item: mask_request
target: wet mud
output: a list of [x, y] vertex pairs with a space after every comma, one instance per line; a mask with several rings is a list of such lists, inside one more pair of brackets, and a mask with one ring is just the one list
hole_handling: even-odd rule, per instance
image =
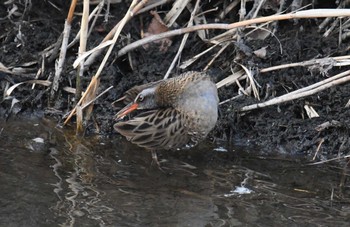
[[[281, 104], [247, 112], [238, 112], [239, 108], [252, 103], [261, 102], [272, 98], [315, 83], [339, 72], [345, 71], [348, 67], [318, 68], [294, 67], [255, 75], [255, 80], [259, 85], [260, 101], [246, 95], [220, 106], [220, 116], [215, 130], [210, 134], [210, 138], [221, 143], [258, 147], [259, 154], [284, 154], [303, 155], [311, 159], [318, 149], [317, 159], [336, 156], [347, 152], [350, 146], [349, 133], [349, 109], [345, 106], [349, 100], [350, 84], [339, 85], [310, 96]], [[272, 66], [303, 61], [321, 57], [346, 55], [348, 51], [348, 41], [338, 44], [338, 34], [334, 33], [324, 38], [317, 28], [322, 19], [302, 19], [279, 22], [276, 26], [277, 33], [263, 40], [244, 38], [240, 43], [233, 40], [226, 50], [220, 54], [208, 71], [215, 81], [219, 81], [229, 75], [231, 68], [237, 67], [237, 62], [253, 70], [265, 68]], [[58, 41], [68, 9], [64, 1], [56, 1], [56, 9], [47, 1], [33, 1], [31, 7], [17, 5], [19, 14], [8, 15], [11, 5], [0, 4], [0, 62], [7, 67], [17, 67], [26, 71], [15, 75], [0, 72], [1, 94], [6, 86], [35, 78], [36, 71], [42, 66], [43, 50]], [[182, 37], [172, 37], [172, 44], [166, 52], [159, 52], [156, 47], [147, 50], [141, 47], [118, 59], [115, 52], [128, 42], [126, 35], [130, 33], [131, 41], [140, 39], [141, 24], [148, 24], [152, 17], [147, 12], [130, 21], [123, 30], [123, 35], [102, 74], [99, 91], [102, 91], [113, 84], [114, 88], [95, 102], [92, 120], [86, 124], [86, 134], [98, 134], [109, 136], [116, 134], [113, 130], [113, 117], [116, 111], [110, 104], [132, 86], [162, 79], [179, 47]], [[18, 118], [24, 115], [43, 115], [54, 117], [59, 123], [74, 104], [74, 96], [61, 89], [66, 86], [75, 87], [75, 71], [71, 66], [76, 57], [78, 45], [74, 45], [67, 53], [67, 63], [60, 84], [60, 90], [55, 98], [50, 97], [50, 88], [38, 85], [33, 90], [31, 85], [21, 85], [8, 97], [1, 100], [0, 113], [3, 118]], [[92, 48], [98, 44], [108, 32], [121, 18], [129, 5], [129, 0], [123, 3], [112, 4], [110, 17], [106, 23], [102, 18], [97, 21], [97, 25], [89, 37], [88, 48]], [[186, 61], [209, 46], [193, 33], [189, 37], [181, 58]], [[45, 72], [37, 79], [52, 80], [55, 70], [55, 59], [45, 58]], [[185, 70], [202, 70], [221, 48], [217, 46], [213, 54], [207, 55]], [[237, 86], [229, 86], [218, 89], [221, 102], [239, 93]], [[82, 82], [85, 88], [99, 65], [95, 63], [87, 70]], [[311, 105], [318, 113], [320, 117], [309, 119], [304, 108], [306, 104]], [[251, 52], [267, 47], [267, 54], [265, 58], [258, 58]], [[72, 37], [78, 32], [80, 18], [76, 17], [73, 22]], [[207, 14], [208, 22], [214, 22], [217, 16], [215, 12]], [[327, 8], [335, 7], [334, 1], [323, 3], [319, 6]], [[317, 131], [318, 126], [327, 122], [334, 122], [327, 127]], [[214, 6], [212, 2], [203, 4], [203, 10]], [[187, 21], [189, 14], [179, 18], [179, 23]], [[182, 72], [178, 67], [172, 75], [178, 74]], [[212, 35], [221, 33], [221, 31], [209, 31]], [[222, 22], [230, 22], [229, 16]], [[168, 10], [165, 5], [161, 10]]]

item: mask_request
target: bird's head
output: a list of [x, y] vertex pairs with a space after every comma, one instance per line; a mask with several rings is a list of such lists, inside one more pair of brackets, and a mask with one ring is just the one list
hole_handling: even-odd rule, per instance
[[141, 91], [136, 97], [134, 101], [130, 103], [122, 109], [116, 114], [116, 120], [120, 120], [128, 114], [136, 110], [145, 110], [154, 109], [158, 107], [157, 103], [156, 102], [155, 91], [156, 91], [155, 87], [151, 87], [153, 88], [148, 88]]

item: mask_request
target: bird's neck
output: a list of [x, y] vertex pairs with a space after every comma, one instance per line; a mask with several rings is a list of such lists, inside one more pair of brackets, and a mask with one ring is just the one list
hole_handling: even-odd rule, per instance
[[174, 89], [174, 87], [167, 87], [159, 86], [156, 90], [156, 96], [155, 94], [156, 100], [156, 102], [159, 107], [174, 107], [178, 101], [179, 97], [180, 98], [182, 91], [179, 89]]

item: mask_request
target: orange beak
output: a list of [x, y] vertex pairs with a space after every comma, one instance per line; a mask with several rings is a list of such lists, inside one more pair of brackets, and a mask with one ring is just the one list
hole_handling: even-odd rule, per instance
[[116, 115], [115, 120], [120, 120], [128, 114], [132, 112], [138, 108], [138, 104], [136, 103], [131, 103], [129, 104], [119, 111]]

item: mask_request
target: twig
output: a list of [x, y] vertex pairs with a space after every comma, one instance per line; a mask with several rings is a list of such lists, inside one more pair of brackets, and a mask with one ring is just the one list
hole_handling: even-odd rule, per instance
[[[137, 5], [136, 4], [137, 0], [133, 0], [126, 14], [121, 21], [114, 35], [112, 42], [112, 44], [107, 51], [107, 52], [95, 75], [93, 76], [91, 81], [84, 94], [77, 104], [77, 105], [81, 105], [81, 104], [87, 97], [94, 96], [95, 93], [97, 89], [99, 82], [99, 77], [109, 57], [118, 38], [120, 34], [122, 29], [125, 25], [130, 19], [133, 15], [132, 10], [133, 8], [139, 6]], [[67, 124], [70, 119], [76, 111], [76, 107], [75, 106], [63, 124]]]
[[256, 97], [259, 101], [260, 99], [259, 94], [256, 84], [256, 82], [253, 77], [251, 70], [250, 70], [243, 65], [236, 62], [236, 64], [240, 65], [243, 69], [245, 71], [250, 83], [250, 85], [252, 88], [255, 99]]
[[175, 0], [171, 9], [167, 14], [164, 19], [164, 21], [167, 26], [167, 27], [171, 27], [175, 21], [185, 8], [186, 6], [190, 1], [191, 0]]
[[[331, 18], [327, 18], [317, 27], [319, 27], [318, 31], [320, 32], [321, 31], [328, 25], [329, 22], [330, 24]], [[338, 5], [336, 9], [339, 9], [344, 7], [345, 6], [341, 4], [339, 5]]]
[[[180, 46], [173, 60], [164, 77], [164, 79], [166, 79], [170, 76], [169, 75], [174, 67], [181, 54], [189, 35], [189, 33], [186, 33], [183, 38], [181, 42]], [[191, 14], [191, 15], [190, 19], [188, 23], [188, 27], [192, 26], [194, 18], [199, 6], [200, 0], [197, 0], [194, 8]]]
[[122, 56], [132, 50], [136, 49], [136, 48], [151, 42], [170, 37], [180, 35], [191, 32], [199, 30], [211, 29], [228, 30], [249, 25], [258, 23], [262, 23], [270, 21], [275, 21], [292, 19], [299, 18], [314, 18], [333, 17], [337, 17], [350, 16], [350, 9], [312, 9], [310, 10], [306, 10], [290, 13], [289, 14], [275, 15], [264, 17], [256, 18], [229, 24], [211, 24], [197, 25], [190, 27], [183, 28], [170, 31], [146, 37], [128, 45], [124, 47], [118, 51], [118, 57]]
[[316, 158], [320, 150], [322, 144], [324, 143], [325, 139], [323, 138], [320, 140], [315, 153], [312, 160], [314, 161]]
[[[78, 55], [80, 56], [86, 51], [87, 39], [88, 31], [89, 11], [89, 2], [88, 0], [84, 0], [83, 9], [83, 14], [81, 20], [81, 26], [80, 33], [81, 31], [80, 40], [79, 52]], [[82, 61], [79, 67], [76, 79], [76, 91], [77, 91], [75, 95], [76, 100], [79, 100], [81, 97], [81, 89], [82, 91], [81, 84], [81, 77], [83, 76], [84, 68], [84, 64]]]
[[313, 163], [306, 164], [309, 165], [314, 165], [321, 164], [337, 160], [343, 159], [350, 158], [350, 155], [345, 155], [347, 156], [342, 156], [334, 158], [333, 158], [326, 160], [321, 161]]
[[[83, 58], [85, 58], [88, 56], [89, 56], [84, 63], [85, 67], [89, 67], [95, 60], [97, 56], [99, 56], [102, 51], [102, 48], [107, 47], [105, 46], [111, 45], [111, 42], [108, 43], [108, 45], [105, 45], [109, 40], [113, 38], [114, 35], [118, 29], [121, 24], [121, 21], [119, 21], [114, 27], [106, 36], [100, 44], [92, 50], [91, 50], [86, 53], [85, 54]], [[132, 10], [130, 19], [135, 15], [143, 8], [146, 3], [147, 5], [148, 0], [141, 0]], [[78, 60], [78, 59], [76, 60], [77, 62]], [[79, 60], [80, 62], [81, 60], [81, 59]]]
[[179, 67], [179, 68], [184, 69], [188, 67], [188, 66], [192, 64], [198, 59], [202, 56], [207, 53], [213, 49], [220, 44], [216, 44], [214, 45], [213, 45], [207, 49], [198, 54], [187, 60], [183, 62], [182, 63]]
[[[100, 14], [101, 10], [102, 11], [104, 3], [104, 0], [102, 0], [94, 9], [90, 14], [89, 17], [89, 22], [94, 16], [94, 19], [90, 27], [88, 34], [88, 36], [90, 35], [93, 29], [99, 14]], [[67, 48], [69, 49], [78, 42], [80, 35], [80, 31], [81, 33], [80, 29], [74, 39], [70, 42]]]
[[223, 45], [220, 49], [215, 55], [208, 63], [203, 70], [203, 71], [207, 71], [210, 66], [212, 65], [216, 58], [218, 58], [221, 54], [221, 53], [232, 43], [228, 41], [227, 43]]
[[4, 93], [4, 97], [8, 96], [12, 95], [11, 94], [14, 90], [14, 89], [23, 84], [25, 84], [30, 83], [35, 84], [33, 83], [38, 84], [49, 87], [50, 86], [52, 85], [52, 82], [47, 80], [27, 80], [29, 81], [24, 81], [13, 85], [7, 89], [6, 89]]
[[219, 103], [219, 105], [221, 105], [234, 100], [243, 96], [243, 94], [238, 94], [238, 95], [233, 97], [229, 99], [227, 99]]
[[245, 79], [246, 77], [246, 76], [244, 77], [245, 74], [243, 73], [246, 71], [242, 70], [238, 70], [240, 71], [234, 72], [230, 75], [220, 81], [216, 83], [216, 85], [218, 89], [222, 87], [223, 86], [231, 84], [235, 82], [236, 80], [241, 79]]
[[162, 5], [168, 2], [173, 1], [171, 0], [158, 0], [154, 2], [154, 3], [146, 5], [146, 6], [137, 12], [136, 11], [136, 15], [138, 15], [144, 12], [146, 12], [152, 9], [157, 7], [158, 6]]
[[289, 101], [308, 96], [312, 95], [321, 91], [340, 84], [350, 81], [350, 70], [344, 72], [314, 84], [303, 88], [278, 97], [272, 99], [262, 103], [259, 103], [243, 107], [238, 111], [242, 111], [240, 112], [248, 111], [256, 109], [273, 105]]
[[254, 1], [253, 9], [250, 12], [247, 17], [251, 17], [249, 16], [252, 15], [251, 18], [256, 18], [262, 6], [265, 2], [267, 0], [259, 0], [257, 4], [257, 1]]
[[314, 59], [306, 61], [294, 63], [285, 64], [276, 66], [274, 66], [262, 69], [259, 70], [260, 73], [264, 73], [276, 70], [288, 68], [293, 67], [303, 66], [318, 65], [322, 65], [320, 66], [326, 65], [343, 66], [350, 65], [350, 55], [346, 55], [344, 56], [333, 57], [329, 57], [318, 59]]
[[84, 109], [94, 102], [107, 92], [113, 88], [113, 86], [108, 87], [106, 90], [105, 90], [102, 92], [97, 96], [93, 99], [83, 105], [81, 108]]
[[52, 85], [50, 95], [51, 100], [53, 100], [55, 95], [58, 90], [59, 84], [59, 82], [63, 68], [63, 67], [65, 60], [68, 42], [69, 37], [71, 28], [71, 24], [77, 2], [77, 0], [72, 0], [68, 14], [67, 19], [66, 18], [63, 34], [63, 38], [61, 46], [61, 50], [57, 64], [55, 66], [55, 74]]
[[[44, 75], [45, 73], [45, 59], [43, 54], [42, 56], [42, 60], [41, 67], [38, 71], [34, 79], [36, 80], [38, 79], [40, 75]], [[36, 88], [35, 87], [35, 83], [32, 85], [32, 89]]]
[[259, 26], [247, 26], [247, 28], [252, 28], [254, 29], [250, 31], [245, 34], [245, 36], [248, 36], [254, 32], [259, 29], [267, 32], [275, 38], [279, 44], [280, 48], [280, 52], [282, 55], [283, 51], [283, 48], [281, 43], [277, 36], [272, 32], [269, 30], [265, 28], [262, 28], [265, 26], [269, 24], [271, 22], [267, 22], [267, 23], [262, 24]]
[[235, 7], [239, 4], [240, 0], [235, 0], [232, 2], [226, 7], [224, 9], [219, 15], [220, 20], [221, 19], [225, 19], [223, 18]]
[[[88, 31], [89, 13], [89, 0], [84, 0], [83, 5], [83, 14], [81, 20], [81, 26], [80, 33], [81, 31], [80, 38], [80, 43], [78, 55], [82, 55], [86, 50], [87, 40]], [[83, 76], [84, 68], [84, 62], [81, 62], [79, 67], [77, 71], [76, 82], [76, 92], [75, 97], [78, 101], [81, 97], [81, 93], [82, 89], [81, 84], [81, 77]], [[79, 134], [83, 132], [83, 112], [79, 105], [77, 113], [77, 118], [76, 133]], [[89, 112], [88, 115], [90, 114]]]

